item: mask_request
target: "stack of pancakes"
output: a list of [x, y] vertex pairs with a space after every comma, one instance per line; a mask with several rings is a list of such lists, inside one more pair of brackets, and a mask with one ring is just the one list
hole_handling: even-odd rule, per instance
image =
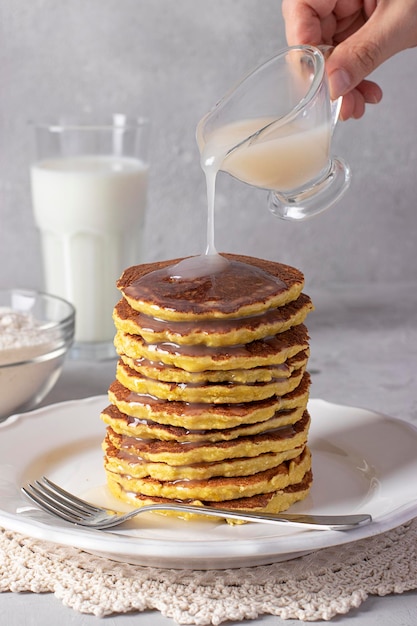
[[113, 311], [116, 329], [115, 346], [120, 357], [116, 371], [116, 379], [109, 388], [110, 405], [101, 413], [108, 430], [103, 445], [108, 486], [113, 495], [136, 506], [157, 503], [183, 502], [239, 510], [279, 512], [306, 496], [312, 481], [310, 453], [307, 444], [309, 417], [307, 410], [310, 380], [306, 368], [309, 353], [308, 332], [303, 322], [313, 307], [309, 297], [302, 293], [304, 281], [302, 273], [286, 265], [249, 257], [225, 254], [220, 269], [203, 274], [182, 273], [180, 260], [134, 266], [125, 271], [117, 285], [124, 295]]

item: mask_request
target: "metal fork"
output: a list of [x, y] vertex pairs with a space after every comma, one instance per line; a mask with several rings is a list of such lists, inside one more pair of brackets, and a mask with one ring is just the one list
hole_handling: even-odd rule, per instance
[[94, 529], [108, 529], [116, 526], [142, 513], [154, 511], [172, 511], [182, 513], [190, 513], [226, 519], [286, 525], [324, 530], [349, 530], [368, 523], [372, 521], [372, 516], [365, 514], [336, 516], [332, 515], [317, 515], [273, 513], [264, 514], [244, 511], [238, 512], [220, 508], [181, 504], [154, 504], [141, 507], [125, 513], [96, 506], [73, 495], [43, 476], [38, 480], [21, 488], [22, 492], [42, 509], [57, 517], [77, 525]]

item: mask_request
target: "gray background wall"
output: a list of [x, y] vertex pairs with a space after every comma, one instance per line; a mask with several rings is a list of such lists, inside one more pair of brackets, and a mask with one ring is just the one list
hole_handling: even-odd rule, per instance
[[[279, 0], [35, 0], [29, 2], [1, 0], [0, 17], [0, 286], [42, 286], [39, 240], [32, 217], [28, 171], [33, 154], [32, 134], [28, 121], [64, 113], [81, 111], [149, 113], [153, 124], [149, 202], [144, 259], [152, 260], [202, 252], [205, 244], [206, 199], [205, 186], [194, 136], [197, 121], [240, 76], [285, 46], [284, 30]], [[266, 194], [220, 174], [218, 182], [216, 226], [216, 249], [262, 256], [295, 265], [305, 272], [307, 283], [315, 285], [380, 281], [389, 282], [416, 279], [417, 199], [417, 160], [415, 86], [417, 71], [417, 51], [409, 50], [392, 59], [375, 73], [385, 92], [382, 104], [370, 108], [363, 119], [337, 125], [333, 150], [350, 161], [354, 178], [349, 192], [334, 209], [306, 223], [289, 223], [274, 218], [266, 209]]]

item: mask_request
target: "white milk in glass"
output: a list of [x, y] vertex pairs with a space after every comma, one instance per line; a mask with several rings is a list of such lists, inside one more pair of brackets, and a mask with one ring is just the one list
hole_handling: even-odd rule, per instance
[[[273, 120], [266, 117], [235, 122], [216, 129], [209, 136], [206, 143], [202, 139], [201, 134], [197, 133], [203, 169], [207, 171], [225, 171], [242, 181], [257, 187], [272, 190], [287, 191], [296, 189], [313, 179], [328, 165], [331, 130], [330, 124], [324, 124], [310, 128], [304, 128], [295, 122], [281, 127], [272, 124], [270, 129], [266, 128]], [[260, 129], [265, 129], [260, 136], [254, 135]]]
[[35, 219], [41, 234], [46, 290], [72, 302], [76, 309], [76, 342], [107, 342], [112, 340], [115, 331], [112, 319], [112, 310], [120, 295], [114, 285], [125, 268], [141, 261], [141, 239], [146, 206], [148, 171], [148, 166], [140, 160], [126, 157], [100, 156], [81, 156], [40, 161], [31, 167], [32, 190]]

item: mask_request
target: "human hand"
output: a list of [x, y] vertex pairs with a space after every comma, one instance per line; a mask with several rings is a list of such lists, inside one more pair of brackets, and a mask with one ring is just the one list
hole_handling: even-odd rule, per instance
[[343, 100], [340, 115], [341, 119], [359, 118], [365, 113], [365, 103], [378, 103], [382, 97], [382, 91], [379, 85], [366, 79], [369, 74], [386, 60], [398, 52], [417, 45], [417, 0], [282, 0], [282, 8], [288, 45], [307, 44], [316, 45], [325, 44], [335, 46], [326, 63], [326, 67], [329, 78], [330, 93], [333, 100], [343, 95]]

